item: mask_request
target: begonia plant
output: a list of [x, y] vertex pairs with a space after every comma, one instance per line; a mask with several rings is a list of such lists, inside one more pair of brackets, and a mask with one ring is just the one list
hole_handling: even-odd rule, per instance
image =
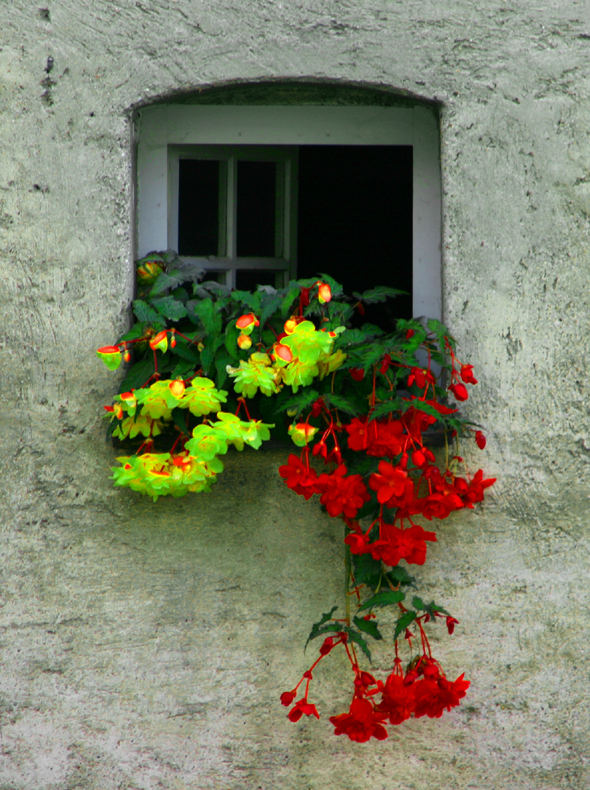
[[[169, 253], [153, 254], [137, 262], [138, 297], [133, 304], [135, 324], [117, 343], [100, 348], [97, 353], [111, 371], [128, 364], [119, 393], [106, 408], [113, 437], [128, 448], [113, 471], [113, 482], [156, 499], [208, 491], [221, 471], [227, 449], [260, 448], [273, 429], [289, 437], [295, 447], [277, 471], [288, 487], [306, 500], [316, 497], [329, 516], [344, 524], [346, 592], [343, 610], [335, 604], [313, 625], [307, 641], [321, 639], [318, 655], [297, 683], [279, 697], [291, 722], [320, 715], [309, 694], [315, 669], [336, 647], [344, 651], [352, 672], [352, 697], [348, 711], [330, 717], [335, 733], [359, 742], [388, 738], [388, 729], [411, 717], [438, 717], [460, 703], [470, 683], [461, 675], [450, 681], [432, 651], [426, 629], [441, 624], [452, 635], [459, 620], [440, 604], [412, 593], [417, 583], [408, 569], [425, 563], [429, 543], [437, 541], [436, 524], [459, 510], [474, 508], [494, 480], [485, 478], [482, 471], [459, 474], [463, 459], [449, 448], [461, 438], [472, 438], [482, 450], [487, 440], [478, 426], [462, 417], [457, 405], [470, 397], [468, 387], [477, 384], [472, 365], [459, 362], [454, 340], [439, 320], [399, 320], [390, 328], [363, 321], [371, 307], [396, 296], [394, 289], [379, 287], [347, 296], [329, 275], [291, 282], [282, 290], [260, 285], [254, 292], [230, 290], [214, 281], [201, 281], [202, 273]], [[360, 663], [371, 660], [371, 643], [384, 640], [378, 615], [384, 608], [393, 612], [391, 672], [384, 678], [377, 678]]]

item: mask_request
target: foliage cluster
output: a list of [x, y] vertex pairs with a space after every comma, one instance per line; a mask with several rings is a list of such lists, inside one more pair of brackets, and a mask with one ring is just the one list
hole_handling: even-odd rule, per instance
[[[300, 454], [291, 453], [278, 472], [292, 490], [308, 499], [316, 494], [329, 515], [345, 522], [347, 597], [342, 618], [334, 607], [313, 626], [308, 641], [323, 636], [319, 656], [294, 688], [280, 696], [291, 721], [319, 713], [308, 698], [313, 669], [338, 644], [346, 651], [355, 681], [350, 711], [330, 718], [336, 731], [358, 741], [387, 737], [386, 724], [397, 724], [411, 716], [439, 716], [459, 703], [469, 684], [461, 676], [451, 683], [431, 651], [424, 625], [441, 621], [452, 634], [457, 621], [443, 606], [408, 592], [416, 583], [405, 566], [425, 563], [428, 542], [436, 541], [436, 532], [426, 529], [415, 519], [442, 520], [461, 508], [473, 508], [494, 481], [458, 472], [463, 459], [449, 454], [449, 441], [460, 436], [472, 436], [482, 450], [486, 443], [482, 432], [460, 415], [456, 402], [468, 399], [467, 385], [477, 384], [471, 365], [459, 363], [453, 339], [439, 321], [400, 320], [390, 329], [363, 320], [370, 308], [396, 296], [396, 290], [380, 287], [348, 296], [330, 276], [291, 282], [282, 290], [260, 285], [254, 292], [229, 290], [215, 281], [202, 281], [202, 272], [169, 254], [153, 254], [138, 262], [138, 297], [133, 304], [135, 324], [117, 343], [96, 352], [111, 369], [128, 363], [119, 395], [106, 408], [113, 436], [135, 451], [119, 457], [113, 472], [114, 483], [157, 498], [207, 491], [223, 468], [221, 457], [230, 449], [259, 448], [275, 429], [288, 435]], [[383, 640], [376, 611], [389, 606], [397, 613], [392, 636], [395, 652], [391, 674], [382, 682], [360, 667], [359, 654], [371, 660], [370, 642]], [[445, 459], [440, 466], [431, 447], [436, 436], [445, 442]], [[398, 650], [403, 641], [410, 656], [404, 668]]]

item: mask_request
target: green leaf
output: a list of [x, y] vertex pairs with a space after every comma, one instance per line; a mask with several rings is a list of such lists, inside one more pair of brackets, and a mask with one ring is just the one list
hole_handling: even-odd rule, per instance
[[175, 322], [187, 316], [187, 310], [183, 304], [171, 296], [157, 298], [152, 300], [152, 304], [159, 313], [171, 321]]
[[191, 432], [190, 428], [188, 424], [188, 410], [176, 408], [172, 410], [172, 416], [173, 424], [185, 435], [190, 436]]
[[262, 299], [262, 301], [259, 318], [261, 326], [264, 326], [270, 317], [279, 310], [282, 300], [280, 294], [275, 293], [273, 294], [265, 294]]
[[401, 616], [397, 621], [394, 633], [394, 640], [396, 640], [399, 636], [415, 619], [418, 614], [414, 611], [407, 611], [401, 615]]
[[352, 564], [354, 580], [356, 584], [364, 584], [374, 589], [378, 586], [382, 579], [382, 566], [380, 561], [373, 559], [369, 553], [365, 554], [352, 555]]
[[156, 296], [166, 291], [178, 287], [184, 280], [176, 274], [178, 273], [172, 273], [161, 272], [155, 280], [149, 293], [150, 297]]
[[432, 601], [428, 604], [423, 606], [423, 609], [430, 615], [433, 620], [434, 618], [434, 612], [447, 615], [451, 615], [446, 609]]
[[375, 407], [369, 416], [369, 421], [374, 420], [399, 410], [402, 402], [400, 398], [391, 398], [393, 399], [381, 403]]
[[143, 387], [154, 371], [153, 359], [144, 359], [136, 363], [129, 368], [126, 375], [120, 385], [120, 392], [124, 392]]
[[414, 577], [410, 575], [404, 567], [399, 565], [392, 568], [387, 572], [386, 576], [391, 580], [393, 584], [408, 585], [413, 585], [415, 581]]
[[319, 397], [319, 393], [313, 389], [305, 388], [301, 393], [288, 399], [281, 403], [280, 408], [281, 413], [297, 409], [298, 414], [311, 406], [312, 403]]
[[366, 641], [359, 632], [350, 627], [348, 627], [339, 630], [344, 630], [348, 635], [350, 640], [358, 645], [366, 656], [371, 662], [371, 654]]
[[261, 296], [260, 292], [254, 292], [239, 290], [233, 290], [231, 293], [231, 298], [234, 302], [259, 316], [261, 303]]
[[388, 590], [380, 592], [376, 594], [366, 601], [359, 607], [359, 611], [369, 609], [390, 605], [401, 602], [405, 598], [405, 594], [401, 591]]
[[200, 360], [202, 368], [206, 375], [210, 375], [213, 369], [213, 364], [219, 348], [224, 344], [224, 336], [214, 335], [211, 337], [205, 339], [205, 344], [203, 349], [200, 353]]
[[221, 333], [222, 319], [221, 314], [213, 300], [209, 298], [188, 301], [186, 306], [190, 316], [200, 320], [205, 330], [205, 333], [210, 336]]
[[338, 409], [348, 414], [356, 415], [358, 413], [358, 409], [348, 400], [342, 396], [330, 393], [330, 394], [327, 393], [322, 396], [327, 405]]
[[[318, 622], [313, 624], [310, 634], [306, 642], [306, 647], [310, 640], [316, 637], [321, 633], [320, 628], [322, 626], [330, 620], [332, 619], [333, 613], [337, 610], [338, 606], [333, 606], [329, 612], [323, 613], [321, 618]], [[338, 630], [344, 630], [339, 625]]]
[[283, 317], [287, 317], [292, 306], [294, 301], [297, 299], [301, 291], [300, 285], [294, 284], [296, 285], [290, 284], [286, 294], [282, 300], [280, 308]]
[[128, 341], [138, 339], [142, 337], [144, 333], [144, 328], [142, 323], [137, 323], [132, 326], [130, 330], [121, 337], [118, 342]]
[[152, 326], [163, 326], [164, 322], [160, 314], [147, 303], [144, 300], [138, 299], [133, 301], [133, 311], [139, 323], [148, 324]]
[[417, 610], [423, 610], [425, 609], [425, 605], [422, 599], [418, 596], [413, 596], [412, 601], [412, 606]]
[[362, 618], [355, 616], [353, 620], [358, 629], [368, 634], [372, 637], [377, 640], [381, 640], [383, 638], [376, 623], [371, 620], [366, 620]]
[[361, 301], [369, 304], [383, 302], [390, 298], [407, 294], [406, 291], [396, 289], [384, 286], [378, 286], [361, 293], [353, 292], [353, 296]]

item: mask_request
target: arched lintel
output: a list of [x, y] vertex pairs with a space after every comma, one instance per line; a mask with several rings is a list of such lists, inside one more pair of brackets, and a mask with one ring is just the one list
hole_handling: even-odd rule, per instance
[[132, 114], [146, 107], [161, 104], [200, 105], [294, 105], [353, 106], [414, 107], [418, 105], [437, 111], [442, 107], [441, 101], [387, 84], [349, 80], [342, 78], [330, 78], [307, 76], [293, 77], [262, 77], [258, 79], [228, 79], [176, 89], [135, 103], [129, 109]]

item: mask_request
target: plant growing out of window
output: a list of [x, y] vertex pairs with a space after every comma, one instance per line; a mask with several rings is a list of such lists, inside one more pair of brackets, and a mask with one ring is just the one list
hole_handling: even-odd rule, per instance
[[[112, 474], [115, 484], [157, 498], [208, 491], [223, 468], [222, 458], [230, 447], [258, 449], [275, 428], [288, 434], [295, 447], [278, 471], [288, 488], [307, 499], [317, 497], [330, 516], [344, 523], [346, 598], [342, 612], [336, 604], [313, 625], [308, 640], [321, 640], [318, 655], [295, 686], [280, 695], [290, 721], [320, 714], [309, 695], [316, 668], [335, 649], [344, 650], [351, 668], [352, 696], [348, 711], [329, 717], [335, 732], [358, 742], [388, 738], [388, 729], [411, 717], [437, 717], [459, 704], [470, 684], [462, 675], [450, 680], [432, 651], [426, 630], [442, 626], [452, 635], [459, 620], [440, 604], [409, 592], [416, 584], [409, 567], [426, 563], [428, 544], [437, 540], [435, 524], [458, 510], [474, 508], [494, 479], [485, 479], [481, 469], [471, 475], [461, 471], [462, 459], [448, 448], [459, 437], [473, 438], [481, 450], [486, 446], [483, 431], [460, 415], [458, 404], [469, 398], [469, 387], [477, 384], [472, 365], [460, 363], [452, 337], [439, 321], [400, 320], [390, 333], [361, 320], [367, 306], [397, 295], [391, 288], [378, 288], [350, 296], [328, 275], [290, 283], [283, 289], [260, 285], [255, 292], [230, 290], [216, 282], [200, 282], [201, 272], [169, 255], [154, 254], [138, 262], [139, 294], [133, 305], [136, 323], [118, 342], [97, 352], [111, 370], [125, 362], [129, 365], [120, 392], [106, 409], [114, 437], [135, 450], [119, 457]], [[392, 671], [384, 678], [377, 678], [360, 663], [371, 660], [371, 645], [384, 639], [378, 617], [385, 608], [394, 613]]]

